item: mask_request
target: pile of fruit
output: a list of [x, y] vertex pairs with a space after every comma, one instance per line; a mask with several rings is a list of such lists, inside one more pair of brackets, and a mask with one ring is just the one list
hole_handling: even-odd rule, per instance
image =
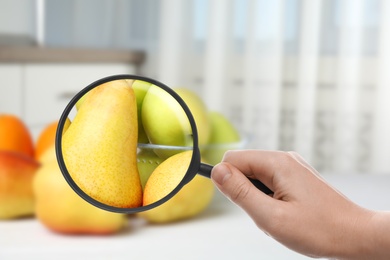
[[[54, 122], [45, 128], [34, 142], [28, 129], [20, 118], [7, 114], [0, 114], [0, 219], [11, 219], [29, 216], [35, 216], [44, 226], [56, 232], [74, 234], [113, 234], [123, 229], [128, 224], [128, 215], [108, 212], [91, 205], [79, 197], [69, 186], [63, 177], [56, 159], [54, 144], [56, 131], [58, 123]], [[214, 164], [219, 162], [227, 148], [219, 144], [235, 143], [240, 141], [240, 137], [231, 123], [221, 113], [208, 111], [201, 99], [192, 91], [179, 87], [176, 91], [188, 105], [193, 115], [198, 128], [199, 139], [203, 162]], [[197, 175], [193, 180], [186, 185], [171, 199], [162, 205], [151, 210], [140, 213], [136, 215], [154, 223], [167, 223], [193, 217], [201, 213], [210, 203], [214, 194], [214, 187], [211, 180]], [[177, 172], [177, 177], [185, 171], [187, 166], [181, 163], [191, 156], [187, 151], [171, 157], [155, 168], [162, 172]], [[147, 200], [144, 195], [143, 201], [161, 199], [152, 197], [165, 192], [164, 187], [154, 184], [149, 184], [149, 195]], [[136, 156], [146, 161], [156, 160], [155, 154], [150, 151], [146, 150]], [[76, 127], [69, 119], [65, 125], [63, 133], [70, 131], [67, 138], [71, 138], [71, 129]], [[143, 181], [140, 169], [141, 193], [145, 191], [146, 179]], [[142, 142], [143, 129], [138, 129], [138, 142]], [[162, 180], [152, 180], [147, 181], [158, 183]], [[64, 134], [63, 146], [67, 140]], [[139, 162], [143, 160], [138, 160], [138, 168], [142, 168]], [[78, 108], [85, 105], [80, 102]], [[160, 173], [158, 178], [165, 178]]]

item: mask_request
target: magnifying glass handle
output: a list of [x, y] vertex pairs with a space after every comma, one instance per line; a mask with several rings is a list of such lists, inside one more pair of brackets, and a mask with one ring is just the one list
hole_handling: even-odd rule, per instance
[[[248, 178], [253, 185], [261, 191], [265, 193], [266, 194], [272, 194], [273, 192], [266, 186], [261, 182], [259, 180], [255, 179]], [[211, 172], [213, 168], [213, 166], [207, 164], [201, 163], [200, 168], [198, 174], [210, 178], [211, 176]]]

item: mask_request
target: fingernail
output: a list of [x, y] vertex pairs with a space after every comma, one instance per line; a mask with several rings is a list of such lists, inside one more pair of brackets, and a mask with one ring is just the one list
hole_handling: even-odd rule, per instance
[[211, 176], [214, 181], [218, 184], [221, 185], [231, 176], [231, 173], [230, 168], [223, 164], [219, 164], [215, 166], [214, 165]]

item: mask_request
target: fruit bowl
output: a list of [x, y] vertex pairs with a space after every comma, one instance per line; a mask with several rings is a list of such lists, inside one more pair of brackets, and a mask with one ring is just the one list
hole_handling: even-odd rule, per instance
[[250, 139], [250, 135], [241, 135], [241, 139], [239, 141], [235, 142], [230, 142], [204, 145], [199, 147], [200, 149], [202, 160], [206, 163], [208, 163], [214, 165], [220, 162], [221, 162], [226, 151], [231, 150], [238, 150], [246, 148], [248, 144]]
[[136, 146], [140, 149], [150, 149], [171, 150], [192, 150], [193, 148], [194, 147], [188, 146], [181, 146], [163, 145], [159, 144], [143, 143], [138, 143], [138, 146]]
[[[235, 142], [223, 143], [215, 144], [211, 144], [203, 145], [199, 146], [200, 151], [202, 160], [206, 163], [215, 165], [221, 161], [225, 152], [229, 150], [237, 150], [244, 149], [248, 144], [250, 140], [250, 135], [242, 135], [241, 141]], [[179, 146], [163, 145], [146, 143], [138, 143], [138, 150], [152, 150], [155, 152], [162, 151], [173, 152], [191, 150], [194, 148], [190, 146]]]
[[201, 150], [220, 149], [225, 149], [229, 150], [236, 149], [242, 149], [246, 147], [250, 139], [249, 136], [243, 136], [240, 141], [236, 142], [231, 142], [215, 144], [209, 144], [201, 146], [200, 147]]

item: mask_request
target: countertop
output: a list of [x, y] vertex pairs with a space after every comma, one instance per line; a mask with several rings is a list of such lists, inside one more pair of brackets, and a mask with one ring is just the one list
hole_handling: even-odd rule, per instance
[[144, 52], [135, 50], [104, 49], [98, 49], [66, 48], [54, 48], [34, 46], [12, 46], [0, 45], [0, 63], [79, 63], [110, 63], [119, 62], [140, 65], [144, 62], [146, 56]]
[[[138, 218], [129, 217], [129, 228], [121, 234], [112, 236], [75, 236], [59, 235], [48, 230], [38, 221], [34, 219], [26, 219], [7, 221], [0, 221], [0, 259], [4, 260], [13, 259], [155, 259], [295, 259], [309, 259], [284, 247], [260, 231], [249, 217], [239, 208], [224, 197], [217, 191], [214, 200], [208, 209], [195, 219], [166, 225], [151, 225]], [[384, 210], [390, 210], [390, 175], [357, 175], [353, 174], [341, 175], [329, 175], [322, 175], [334, 186], [358, 204], [371, 209]]]

